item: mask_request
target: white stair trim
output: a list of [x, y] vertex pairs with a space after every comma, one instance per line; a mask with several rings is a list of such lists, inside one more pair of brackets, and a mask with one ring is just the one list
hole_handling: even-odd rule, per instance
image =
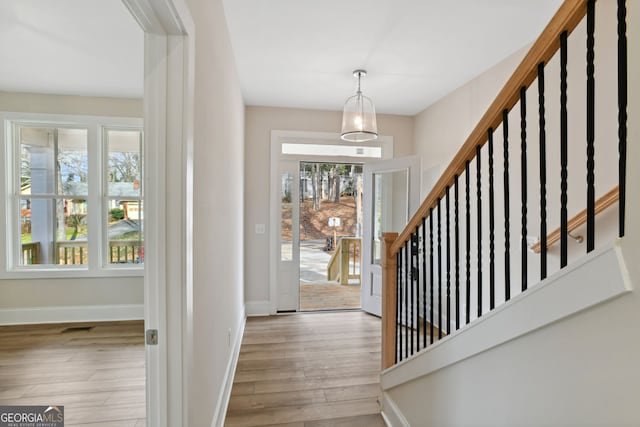
[[478, 319], [435, 344], [423, 352], [417, 354], [384, 371], [381, 376], [382, 391], [390, 389], [468, 358], [531, 332], [588, 308], [631, 291], [632, 286], [620, 248], [619, 238], [615, 243], [589, 254]]

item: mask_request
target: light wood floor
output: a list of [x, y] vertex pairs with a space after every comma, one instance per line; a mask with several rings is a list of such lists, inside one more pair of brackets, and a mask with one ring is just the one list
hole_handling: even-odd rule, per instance
[[248, 318], [226, 418], [225, 427], [250, 426], [322, 427], [334, 426], [367, 427], [384, 427], [377, 400], [379, 391], [381, 319], [359, 312], [310, 313]]
[[[0, 405], [64, 405], [65, 415], [65, 426], [140, 427], [145, 425], [145, 376], [144, 329], [142, 321], [128, 322], [114, 322], [8, 326], [0, 327]], [[64, 330], [84, 326], [92, 326], [90, 330]]]
[[341, 285], [336, 282], [314, 282], [309, 284], [301, 283], [300, 288], [300, 310], [305, 311], [336, 309], [357, 309], [361, 307], [361, 289], [360, 285]]

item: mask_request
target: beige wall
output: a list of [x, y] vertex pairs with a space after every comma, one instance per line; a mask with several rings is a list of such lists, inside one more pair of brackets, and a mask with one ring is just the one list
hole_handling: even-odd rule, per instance
[[[415, 116], [415, 152], [422, 157], [422, 194], [424, 198], [499, 92], [526, 53], [525, 47]], [[596, 63], [596, 198], [615, 187], [617, 181], [617, 94], [615, 89], [616, 61], [616, 19], [615, 2], [599, 2], [597, 6]], [[569, 122], [568, 213], [570, 218], [586, 207], [586, 107], [585, 72], [586, 66], [584, 38], [586, 24], [584, 20], [568, 40], [568, 118]], [[560, 171], [559, 54], [545, 66], [547, 217], [547, 234], [560, 225]], [[511, 295], [519, 294], [521, 286], [521, 191], [520, 108], [518, 103], [509, 114], [509, 159], [510, 259]], [[538, 88], [535, 82], [527, 91], [527, 239], [534, 241], [541, 235], [538, 103]], [[495, 268], [497, 281], [496, 302], [504, 301], [504, 250], [503, 135], [501, 126], [494, 131], [495, 244], [496, 251]], [[483, 265], [489, 265], [489, 209], [488, 148], [485, 144], [481, 153]], [[616, 206], [598, 216], [595, 239], [600, 244], [611, 241], [615, 236], [617, 224]], [[476, 160], [470, 163], [471, 209], [471, 235], [477, 237]], [[540, 281], [540, 256], [528, 250], [527, 254], [529, 286]], [[559, 243], [550, 249], [548, 256], [548, 275], [560, 269]], [[586, 246], [569, 239], [569, 262], [583, 256]], [[464, 190], [464, 173], [460, 180], [461, 187], [460, 230], [465, 231]], [[475, 239], [471, 247], [471, 260], [477, 259]], [[489, 270], [482, 270], [483, 283], [489, 283]], [[471, 262], [471, 277], [477, 277], [476, 262]], [[573, 234], [585, 236], [585, 227], [580, 227]], [[484, 292], [485, 310], [488, 305], [488, 292]], [[462, 262], [460, 274], [464, 278], [466, 273]]]
[[137, 117], [143, 117], [142, 99], [131, 99], [96, 97], [68, 96], [40, 94], [0, 92], [0, 111], [61, 114], [104, 116]]
[[195, 25], [195, 91], [194, 114], [194, 176], [193, 341], [193, 360], [191, 365], [188, 407], [189, 427], [210, 427], [225, 384], [225, 375], [232, 356], [230, 341], [239, 334], [244, 316], [243, 268], [244, 160], [244, 108], [227, 29], [221, 0], [187, 0]]
[[523, 48], [452, 92], [415, 116], [414, 134], [415, 138], [415, 150], [422, 160], [422, 199], [426, 196], [434, 184], [473, 129], [526, 53], [529, 48]]
[[[340, 111], [327, 111], [248, 106], [246, 110], [245, 136], [246, 140], [245, 159], [245, 247], [244, 256], [247, 261], [245, 268], [246, 303], [264, 302], [269, 299], [269, 236], [270, 158], [271, 130], [285, 130], [319, 132], [339, 132], [342, 118]], [[413, 117], [379, 114], [377, 118], [378, 122], [378, 130], [381, 135], [394, 136], [394, 158], [413, 154]], [[265, 224], [267, 228], [265, 234], [255, 234], [255, 224]]]
[[[88, 307], [85, 320], [90, 320], [92, 315], [100, 317], [96, 310], [96, 306], [108, 310], [111, 306], [114, 312], [119, 308], [115, 306], [139, 306], [134, 311], [139, 314], [135, 318], [142, 318], [143, 310], [143, 277], [100, 278], [38, 279], [8, 279], [0, 280], [0, 318], [29, 322], [35, 309], [39, 314], [32, 319], [40, 321], [49, 319], [57, 321], [64, 320], [65, 307], [72, 307], [75, 312], [83, 306]], [[98, 98], [86, 97], [0, 92], [0, 111], [15, 112], [130, 117], [142, 117], [142, 100], [136, 99]], [[68, 320], [78, 319], [74, 314]], [[126, 313], [132, 312], [128, 307]]]
[[[640, 57], [637, 53], [640, 45], [640, 2], [628, 2], [629, 65], [629, 150], [627, 177], [630, 186], [627, 190], [627, 233], [621, 243], [633, 289], [630, 293], [586, 310], [541, 329], [391, 390], [390, 394], [411, 425], [420, 425], [562, 426], [640, 426], [640, 413], [637, 409], [637, 385], [640, 380], [640, 341], [635, 339], [640, 318], [640, 268], [637, 255], [640, 244], [640, 194], [632, 185], [640, 180], [640, 169], [635, 167], [634, 160], [640, 158], [640, 124], [634, 119], [640, 110]], [[609, 27], [606, 31], [615, 37], [615, 30], [608, 22], [612, 22], [614, 2], [598, 2], [598, 29]], [[597, 45], [597, 55], [615, 69], [615, 49]], [[595, 99], [608, 105], [616, 93], [615, 88], [600, 88]], [[580, 98], [570, 114], [585, 114], [584, 100]], [[585, 56], [582, 37], [580, 44], [573, 48], [573, 55]], [[612, 134], [609, 139], [617, 140], [614, 126], [604, 124], [600, 127]], [[597, 137], [595, 149], [601, 151], [607, 142], [604, 137]], [[573, 68], [584, 74], [583, 57], [576, 63], [574, 57]], [[615, 105], [599, 115], [618, 114]], [[569, 127], [572, 132], [580, 134], [582, 125]], [[598, 75], [601, 80], [607, 73], [601, 67]], [[578, 179], [584, 187], [584, 176], [581, 170]], [[604, 175], [617, 175], [614, 167]], [[606, 43], [607, 36], [603, 35], [596, 39]], [[574, 34], [583, 35], [585, 30], [581, 27]], [[574, 169], [584, 161], [580, 154], [579, 159]], [[596, 166], [608, 161], [605, 155]], [[607, 189], [604, 185], [597, 188], [597, 193]], [[535, 127], [530, 137], [536, 142]], [[558, 154], [550, 153], [549, 158], [556, 159]]]

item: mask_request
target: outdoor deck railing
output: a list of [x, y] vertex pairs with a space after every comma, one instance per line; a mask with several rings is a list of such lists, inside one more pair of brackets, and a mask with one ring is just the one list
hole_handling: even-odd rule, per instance
[[342, 237], [337, 241], [336, 249], [327, 267], [327, 276], [328, 280], [337, 280], [341, 285], [345, 285], [349, 284], [349, 280], [357, 280], [357, 284], [361, 283], [360, 255], [361, 251], [361, 238], [357, 237]]

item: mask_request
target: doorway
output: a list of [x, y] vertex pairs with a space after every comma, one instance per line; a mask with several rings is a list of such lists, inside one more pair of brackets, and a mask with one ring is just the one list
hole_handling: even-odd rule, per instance
[[[358, 191], [348, 187], [358, 185], [357, 175], [361, 175], [365, 163], [393, 157], [393, 138], [381, 135], [376, 141], [364, 144], [350, 143], [341, 140], [337, 133], [286, 131], [271, 131], [271, 177], [270, 236], [270, 313], [333, 309], [341, 307], [334, 303], [323, 306], [307, 306], [301, 299], [301, 280], [331, 282], [338, 283], [335, 270], [332, 279], [327, 279], [332, 274], [324, 268], [328, 267], [332, 257], [334, 244], [347, 245], [349, 237], [353, 240], [362, 233], [362, 221], [344, 218], [350, 227], [343, 229], [343, 215], [346, 210], [312, 212], [307, 206], [313, 207], [313, 184], [321, 198], [324, 184], [325, 207], [336, 206], [335, 197], [339, 190], [339, 205], [351, 195], [351, 212], [356, 204], [354, 193]], [[359, 275], [360, 252], [356, 249], [346, 248], [352, 259], [352, 276]], [[355, 285], [355, 277], [348, 277], [342, 281], [347, 284], [341, 290], [351, 289], [356, 294], [360, 287]], [[316, 256], [315, 266], [309, 266], [306, 260], [307, 251]], [[301, 211], [313, 213], [313, 218], [301, 217]], [[351, 307], [356, 308], [360, 306], [355, 294]], [[316, 183], [312, 183], [312, 173], [317, 168]], [[336, 191], [338, 179], [335, 175], [343, 175], [339, 180], [340, 189]], [[348, 267], [340, 270], [349, 276]], [[310, 288], [319, 292], [320, 287]], [[329, 240], [332, 244], [330, 251], [328, 247]], [[334, 218], [330, 226], [329, 218]], [[333, 186], [330, 190], [330, 178]], [[320, 199], [320, 208], [324, 205]], [[335, 239], [333, 233], [335, 227]]]
[[338, 163], [301, 161], [299, 177], [299, 311], [360, 309], [361, 265], [362, 241], [361, 236], [363, 212], [363, 163]]

